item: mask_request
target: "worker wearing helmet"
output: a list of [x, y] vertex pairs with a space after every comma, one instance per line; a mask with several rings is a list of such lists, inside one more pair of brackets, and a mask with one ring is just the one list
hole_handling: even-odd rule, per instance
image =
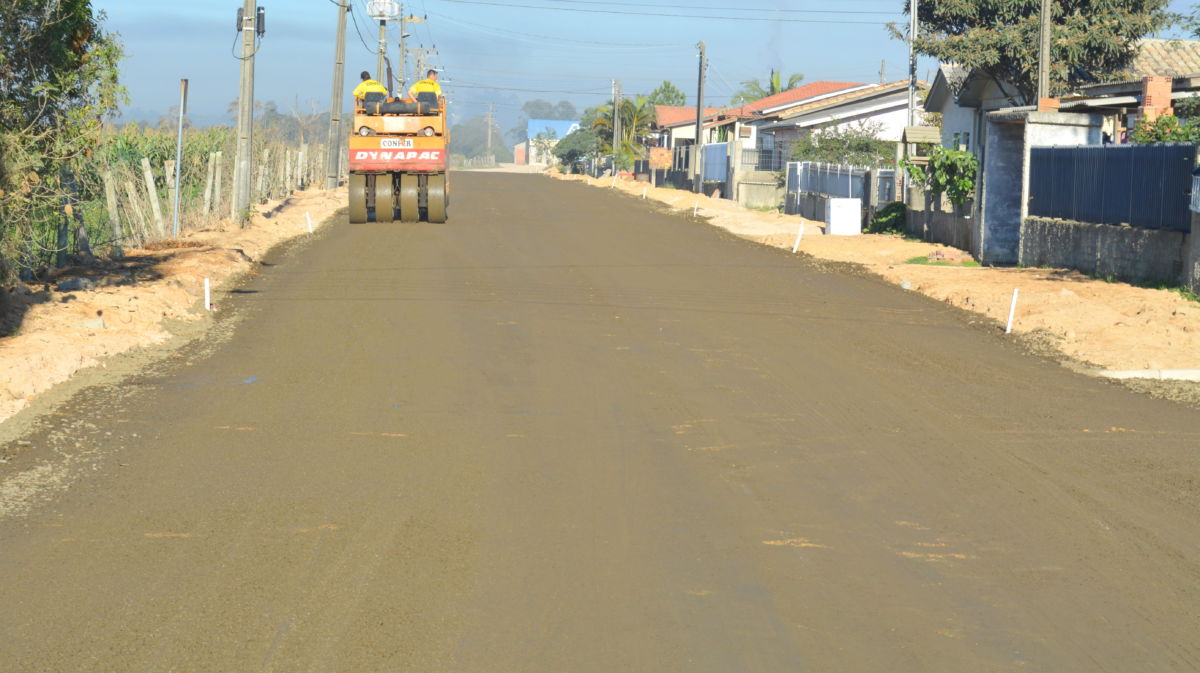
[[367, 93], [381, 93], [385, 98], [389, 91], [379, 82], [371, 78], [369, 72], [364, 71], [360, 74], [362, 82], [353, 90], [353, 96], [357, 99], [362, 100]]
[[415, 99], [419, 93], [432, 92], [438, 96], [442, 96], [442, 90], [438, 82], [438, 74], [436, 70], [428, 70], [426, 78], [415, 83], [411, 86], [408, 92], [409, 97]]

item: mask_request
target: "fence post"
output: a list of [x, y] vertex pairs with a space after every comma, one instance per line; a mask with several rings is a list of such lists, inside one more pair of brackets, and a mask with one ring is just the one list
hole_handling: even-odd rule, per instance
[[214, 153], [214, 194], [213, 203], [214, 207], [220, 212], [222, 200], [222, 195], [223, 151], [218, 151]]
[[178, 186], [175, 181], [175, 172], [176, 164], [175, 160], [166, 160], [164, 163], [164, 171], [165, 179], [168, 190], [169, 203], [173, 205], [178, 197]]
[[131, 205], [131, 209], [136, 214], [140, 242], [144, 242], [147, 238], [149, 227], [145, 212], [140, 202], [136, 188], [132, 180], [126, 180], [125, 185], [126, 195], [127, 199]]
[[110, 221], [112, 239], [111, 254], [115, 259], [123, 256], [123, 251], [121, 246], [122, 230], [119, 218], [116, 190], [112, 175], [110, 170], [105, 170], [102, 175], [104, 185], [107, 210]]
[[141, 160], [146, 194], [150, 205], [158, 235], [160, 236], [164, 235], [164, 223], [157, 191], [149, 159], [144, 157]]
[[257, 200], [264, 202], [268, 199], [267, 184], [268, 165], [270, 154], [270, 148], [264, 148], [261, 160], [258, 167], [257, 186], [256, 190], [257, 194]]
[[212, 207], [213, 185], [215, 170], [215, 153], [209, 153], [207, 164], [207, 171], [203, 201], [203, 213], [206, 217], [211, 211]]

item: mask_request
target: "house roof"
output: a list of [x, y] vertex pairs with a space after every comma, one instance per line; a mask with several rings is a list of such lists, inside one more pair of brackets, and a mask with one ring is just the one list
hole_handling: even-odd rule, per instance
[[1200, 72], [1200, 41], [1190, 40], [1156, 39], [1147, 38], [1139, 42], [1137, 54], [1127, 72], [1130, 78], [1139, 78], [1147, 76], [1168, 76], [1177, 77]]
[[[780, 118], [784, 120], [790, 119], [822, 110], [872, 98], [883, 96], [907, 89], [908, 83], [907, 79], [884, 84], [871, 85], [836, 95], [801, 104], [780, 114]], [[929, 88], [928, 84], [918, 80], [918, 88]]]
[[909, 143], [916, 143], [941, 144], [941, 129], [937, 127], [925, 126], [906, 126], [902, 136], [902, 141]]
[[814, 81], [762, 99], [737, 106], [726, 108], [718, 112], [719, 116], [738, 118], [755, 116], [765, 110], [801, 103], [809, 99], [827, 95], [842, 90], [867, 86], [859, 82]]
[[[696, 110], [695, 106], [677, 106], [655, 105], [656, 126], [663, 128], [671, 127], [689, 123], [695, 124]], [[706, 116], [717, 112], [720, 108], [705, 108], [704, 113]]]
[[941, 63], [923, 106], [926, 111], [938, 111], [944, 108], [947, 101], [952, 100], [964, 86], [970, 74], [970, 70], [962, 66], [951, 63]]

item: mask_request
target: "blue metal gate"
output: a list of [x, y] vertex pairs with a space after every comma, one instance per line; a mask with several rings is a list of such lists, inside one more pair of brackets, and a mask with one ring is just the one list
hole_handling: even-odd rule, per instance
[[1191, 197], [1192, 174], [1197, 162], [1197, 146], [1190, 144], [1155, 144], [1151, 145], [1115, 145], [1064, 147], [1034, 147], [1030, 150], [1029, 215], [1104, 224], [1126, 224], [1141, 228], [1191, 231], [1189, 205]]

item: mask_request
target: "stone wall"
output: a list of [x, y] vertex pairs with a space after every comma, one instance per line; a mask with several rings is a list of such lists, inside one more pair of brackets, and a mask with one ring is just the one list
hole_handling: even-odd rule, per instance
[[1020, 264], [1033, 267], [1047, 266], [1076, 269], [1087, 274], [1103, 278], [1110, 277], [1130, 283], [1180, 285], [1185, 283], [1185, 261], [1190, 251], [1193, 256], [1192, 264], [1198, 263], [1195, 236], [1176, 231], [1147, 229], [1124, 226], [1085, 223], [1034, 217], [1024, 219], [1021, 229]]
[[735, 174], [735, 200], [741, 205], [751, 208], [774, 208], [784, 204], [784, 195], [785, 189], [779, 173], [766, 171], [740, 171]]

